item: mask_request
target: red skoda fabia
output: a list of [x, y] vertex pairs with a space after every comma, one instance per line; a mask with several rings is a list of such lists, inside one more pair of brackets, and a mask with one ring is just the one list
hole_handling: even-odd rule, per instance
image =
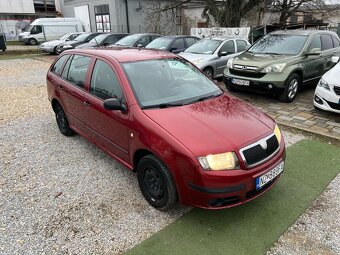
[[77, 133], [85, 137], [137, 174], [141, 191], [148, 202], [158, 210], [167, 210], [174, 206], [178, 200], [183, 204], [202, 208], [217, 209], [238, 205], [251, 200], [269, 189], [276, 181], [284, 169], [285, 147], [279, 128], [269, 116], [223, 91], [197, 68], [190, 63], [174, 54], [160, 51], [140, 49], [99, 49], [97, 50], [78, 50], [68, 51], [59, 57], [52, 65], [47, 74], [48, 97], [55, 113], [58, 126], [62, 134], [69, 136]]

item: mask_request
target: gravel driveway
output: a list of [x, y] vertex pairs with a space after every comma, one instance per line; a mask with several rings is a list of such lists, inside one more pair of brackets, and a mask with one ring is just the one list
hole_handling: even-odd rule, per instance
[[[160, 212], [152, 208], [141, 195], [135, 175], [83, 138], [79, 136], [68, 138], [61, 135], [58, 130], [46, 95], [45, 72], [51, 63], [39, 60], [23, 59], [21, 60], [0, 61], [0, 176], [0, 254], [117, 254], [122, 253], [177, 219], [191, 208], [180, 206], [166, 213]], [[304, 138], [303, 136], [285, 132], [286, 142], [290, 145]]]

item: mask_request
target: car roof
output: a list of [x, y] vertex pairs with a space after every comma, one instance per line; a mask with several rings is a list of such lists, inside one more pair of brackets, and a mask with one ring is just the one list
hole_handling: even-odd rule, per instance
[[112, 47], [108, 48], [86, 49], [78, 49], [66, 51], [67, 53], [76, 54], [83, 54], [81, 53], [89, 54], [94, 56], [106, 58], [109, 57], [116, 59], [120, 63], [126, 62], [130, 62], [146, 60], [160, 59], [177, 57], [177, 55], [166, 51], [151, 49], [140, 48], [116, 47]]
[[199, 39], [199, 38], [195, 36], [185, 35], [170, 35], [166, 36], [159, 37], [161, 38], [195, 38]]
[[279, 30], [269, 33], [270, 34], [278, 34], [295, 35], [303, 35], [308, 36], [320, 33], [331, 34], [335, 34], [334, 32], [326, 30]]
[[222, 36], [220, 37], [207, 37], [202, 39], [206, 39], [218, 40], [222, 41], [236, 39], [246, 40], [246, 39], [238, 37], [228, 36]]

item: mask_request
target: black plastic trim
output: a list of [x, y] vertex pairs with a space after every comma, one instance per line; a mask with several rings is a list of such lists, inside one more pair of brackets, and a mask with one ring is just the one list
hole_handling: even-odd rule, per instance
[[222, 188], [209, 188], [203, 187], [190, 183], [189, 182], [189, 186], [194, 190], [199, 191], [204, 193], [213, 194], [222, 194], [235, 192], [240, 191], [246, 189], [246, 185], [245, 184], [241, 184], [236, 186], [230, 186]]

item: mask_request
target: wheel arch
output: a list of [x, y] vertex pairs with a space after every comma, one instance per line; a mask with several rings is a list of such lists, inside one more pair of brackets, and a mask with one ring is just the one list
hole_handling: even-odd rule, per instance
[[56, 112], [56, 108], [59, 104], [61, 107], [61, 103], [55, 98], [53, 98], [51, 102], [52, 108], [54, 112]]
[[137, 172], [137, 167], [138, 163], [144, 156], [152, 154], [153, 155], [157, 157], [157, 155], [156, 155], [152, 152], [148, 150], [144, 149], [139, 149], [135, 151], [133, 157], [133, 172]]

